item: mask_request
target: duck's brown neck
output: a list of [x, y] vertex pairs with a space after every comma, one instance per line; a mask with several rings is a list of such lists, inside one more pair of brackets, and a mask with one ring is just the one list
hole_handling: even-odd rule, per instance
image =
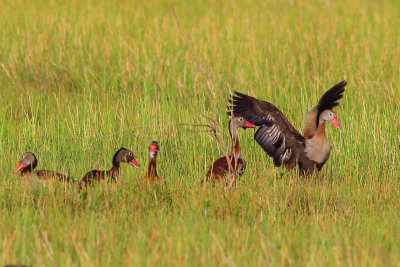
[[108, 175], [112, 178], [114, 179], [119, 176], [120, 172], [120, 166], [119, 162], [118, 164], [114, 164], [114, 162], [112, 168], [108, 171]]
[[22, 177], [26, 175], [31, 173], [32, 169], [31, 170], [31, 166], [29, 166], [27, 167], [22, 169], [20, 173], [20, 177]]
[[25, 176], [23, 175], [28, 175], [36, 168], [37, 164], [37, 160], [35, 159], [31, 164], [27, 166], [22, 169], [21, 169], [20, 173], [20, 177]]
[[154, 157], [150, 156], [149, 159], [148, 174], [146, 175], [150, 178], [153, 178], [159, 176], [157, 175], [156, 166], [156, 157]]
[[320, 119], [319, 122], [317, 130], [314, 135], [312, 139], [315, 139], [322, 140], [326, 139], [325, 127], [324, 126], [324, 121]]
[[237, 133], [238, 129], [231, 121], [230, 126], [230, 133], [232, 141], [231, 153], [236, 155], [240, 155], [240, 150], [238, 138], [238, 134]]

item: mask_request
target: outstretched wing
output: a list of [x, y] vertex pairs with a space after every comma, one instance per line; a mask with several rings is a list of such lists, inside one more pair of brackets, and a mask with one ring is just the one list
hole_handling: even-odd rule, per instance
[[281, 166], [283, 162], [288, 168], [293, 167], [296, 163], [305, 146], [305, 140], [290, 123], [279, 109], [270, 103], [265, 101], [261, 101], [253, 97], [237, 92], [235, 94], [230, 101], [232, 105], [230, 108], [233, 112], [235, 116], [242, 116], [248, 121], [260, 127], [255, 134], [254, 138], [257, 142], [274, 160], [275, 166]]
[[345, 87], [348, 83], [346, 81], [342, 81], [334, 86], [330, 89], [324, 93], [324, 94], [319, 101], [317, 106], [318, 110], [318, 114], [317, 118], [319, 118], [319, 115], [325, 110], [331, 110], [335, 107], [339, 105], [338, 100], [340, 100], [343, 96], [344, 90], [345, 92]]

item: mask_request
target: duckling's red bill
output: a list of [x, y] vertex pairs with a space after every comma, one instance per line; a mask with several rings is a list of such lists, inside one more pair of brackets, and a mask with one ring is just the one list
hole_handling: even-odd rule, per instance
[[338, 118], [334, 118], [329, 122], [331, 123], [336, 127], [340, 129], [341, 129], [341, 127], [338, 122], [337, 119]]
[[15, 173], [19, 172], [24, 166], [23, 165], [20, 161], [17, 167], [14, 172]]
[[246, 120], [242, 127], [245, 128], [254, 128], [255, 126], [255, 125], [251, 123]]
[[136, 168], [140, 167], [140, 165], [135, 159], [134, 157], [129, 163], [130, 165], [136, 167]]

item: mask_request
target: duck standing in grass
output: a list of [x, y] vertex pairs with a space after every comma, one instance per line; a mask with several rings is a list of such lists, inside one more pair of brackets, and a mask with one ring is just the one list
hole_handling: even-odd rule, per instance
[[343, 81], [334, 86], [323, 95], [316, 106], [312, 109], [306, 118], [304, 130], [302, 135], [296, 130], [279, 109], [269, 102], [259, 100], [253, 97], [237, 92], [231, 99], [232, 108], [234, 116], [240, 116], [259, 127], [254, 136], [254, 138], [257, 142], [273, 160], [274, 165], [278, 167], [284, 164], [286, 168], [291, 169], [298, 164], [301, 175], [311, 175], [315, 170], [320, 171], [328, 159], [332, 148], [326, 137], [324, 122], [329, 122], [339, 129], [340, 127], [336, 115], [333, 110], [334, 107], [338, 106], [338, 102], [343, 96], [347, 82]]
[[117, 151], [113, 157], [112, 164], [112, 168], [107, 171], [97, 170], [93, 170], [89, 172], [84, 175], [80, 182], [81, 186], [89, 184], [93, 182], [93, 181], [108, 180], [115, 182], [117, 178], [120, 174], [120, 163], [126, 163], [137, 168], [141, 166], [136, 160], [133, 153], [129, 149], [122, 148]]
[[152, 141], [149, 145], [149, 162], [147, 174], [144, 177], [147, 181], [149, 185], [153, 185], [154, 183], [163, 182], [163, 180], [157, 173], [156, 166], [156, 162], [157, 156], [159, 149], [159, 145], [157, 141]]
[[56, 180], [64, 182], [70, 182], [70, 178], [63, 174], [51, 171], [45, 170], [34, 170], [38, 163], [36, 156], [31, 152], [25, 152], [21, 157], [18, 165], [14, 172], [15, 174], [19, 172], [21, 179], [39, 184], [47, 183], [51, 180]]
[[214, 180], [216, 181], [221, 180], [228, 174], [238, 173], [240, 176], [245, 171], [246, 167], [246, 163], [240, 151], [238, 136], [238, 129], [241, 128], [245, 129], [248, 128], [253, 128], [256, 126], [251, 123], [247, 121], [242, 117], [232, 117], [229, 122], [229, 130], [232, 142], [231, 152], [227, 156], [223, 156], [212, 163], [206, 175], [206, 181]]

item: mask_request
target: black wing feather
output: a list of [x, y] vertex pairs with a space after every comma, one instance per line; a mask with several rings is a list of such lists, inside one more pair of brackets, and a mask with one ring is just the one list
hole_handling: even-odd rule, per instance
[[292, 151], [284, 142], [285, 139], [281, 132], [277, 131], [275, 126], [269, 127], [261, 126], [257, 131], [254, 136], [254, 137], [257, 142], [267, 153], [267, 154], [273, 158], [275, 166], [280, 166], [284, 163], [287, 163], [292, 155]]
[[334, 86], [326, 92], [324, 94], [319, 101], [317, 106], [318, 110], [318, 112], [316, 118], [316, 125], [318, 125], [319, 121], [319, 117], [322, 112], [326, 110], [331, 110], [340, 104], [337, 101], [341, 99], [345, 90], [345, 86], [347, 85], [347, 81], [342, 81]]
[[321, 113], [325, 110], [326, 110], [332, 109], [340, 104], [337, 101], [341, 99], [345, 90], [345, 86], [347, 85], [347, 81], [342, 81], [327, 91], [321, 98], [318, 103], [318, 109], [319, 113]]

